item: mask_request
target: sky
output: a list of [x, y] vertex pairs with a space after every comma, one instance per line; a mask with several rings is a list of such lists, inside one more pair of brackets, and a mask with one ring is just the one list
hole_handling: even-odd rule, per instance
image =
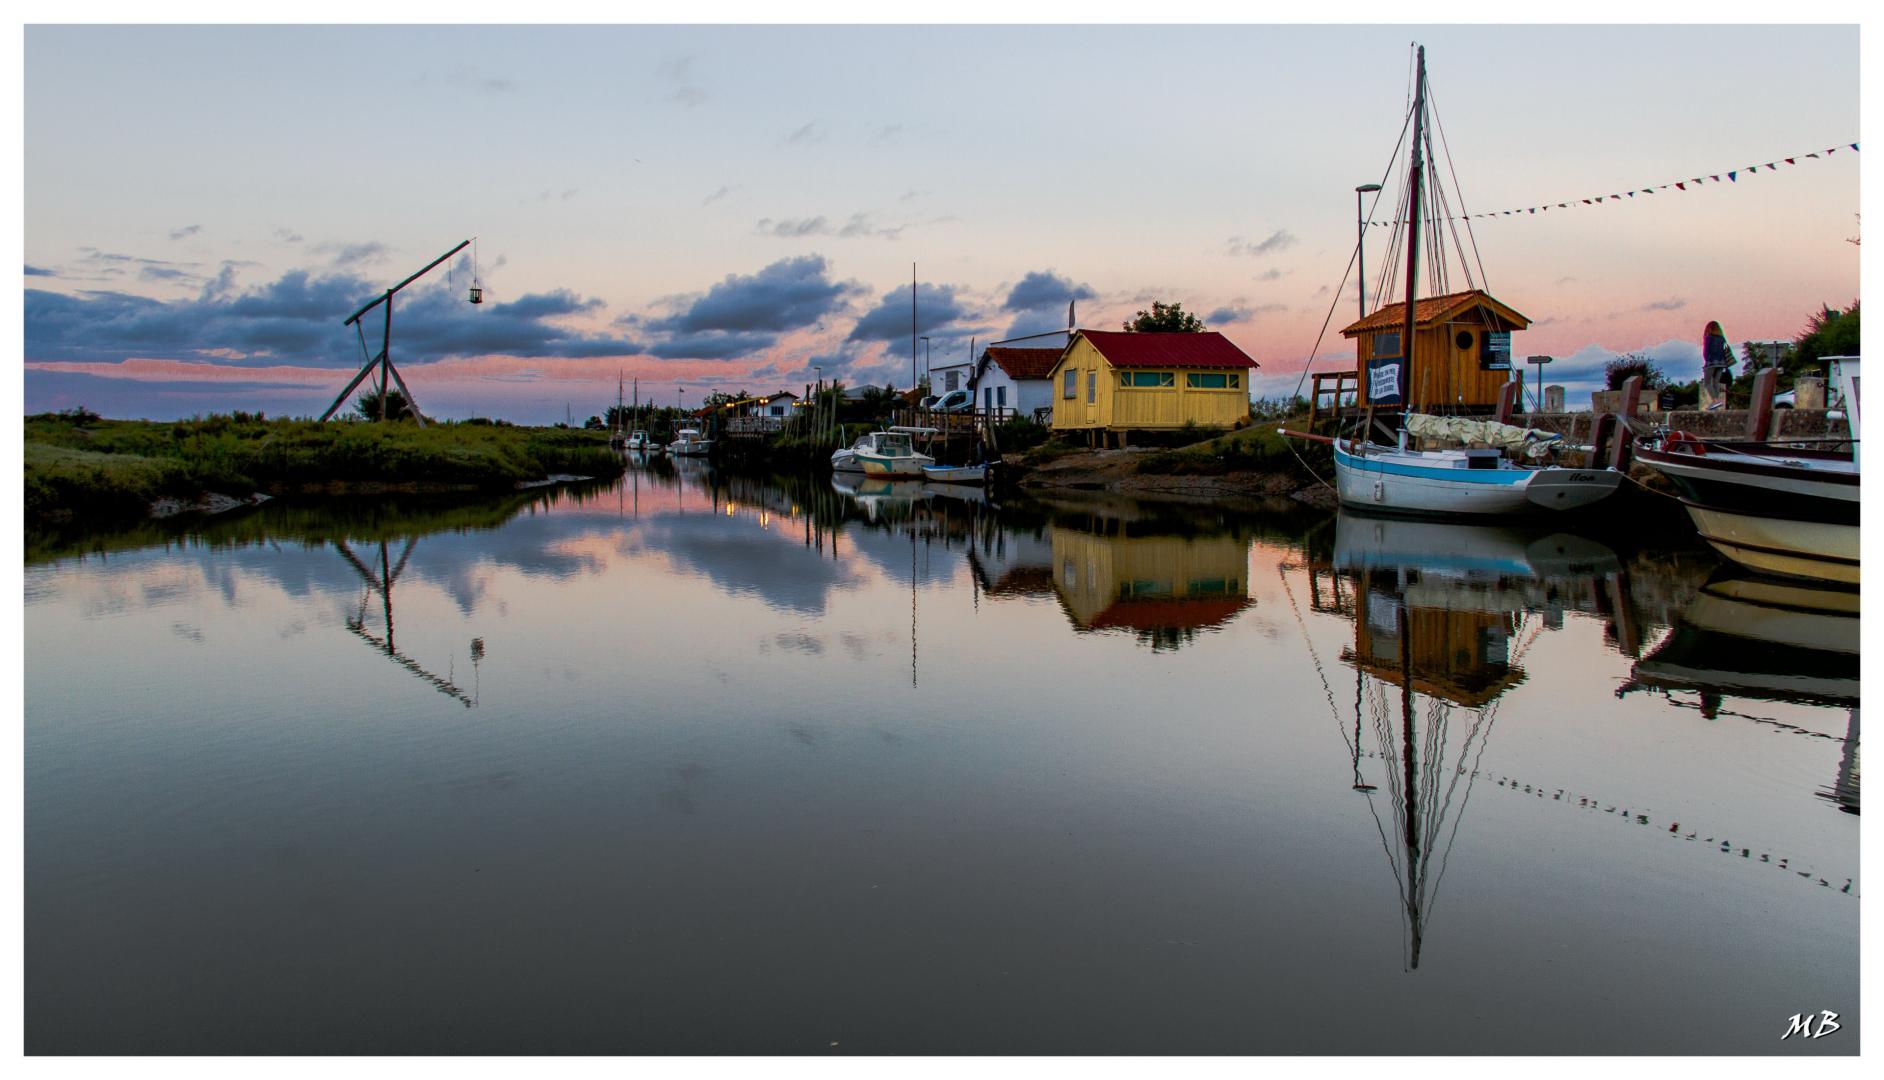
[[[397, 296], [391, 354], [428, 415], [545, 422], [602, 413], [624, 377], [663, 405], [720, 391], [800, 389], [815, 376], [908, 386], [912, 265], [925, 358], [955, 363], [975, 344], [1064, 326], [1070, 300], [1083, 327], [1112, 329], [1154, 300], [1181, 302], [1259, 361], [1256, 396], [1291, 394], [1312, 354], [1318, 371], [1352, 366], [1353, 349], [1337, 332], [1358, 313], [1348, 266], [1356, 234], [1355, 185], [1386, 180], [1406, 110], [1411, 40], [1424, 44], [1454, 202], [1475, 213], [1569, 202], [1573, 208], [1471, 220], [1473, 280], [1534, 321], [1512, 352], [1551, 355], [1574, 403], [1617, 353], [1644, 351], [1677, 379], [1697, 376], [1702, 327], [1718, 318], [1734, 342], [1794, 337], [1817, 308], [1859, 296], [1859, 32], [1855, 26], [30, 26], [24, 42], [24, 390], [28, 413], [84, 405], [110, 416], [168, 418], [236, 409], [317, 416], [365, 359], [346, 315], [465, 238], [477, 243]], [[1719, 174], [1724, 179], [1613, 201], [1612, 194]], [[1370, 293], [1390, 229], [1366, 237]], [[377, 352], [378, 312], [365, 325]]]

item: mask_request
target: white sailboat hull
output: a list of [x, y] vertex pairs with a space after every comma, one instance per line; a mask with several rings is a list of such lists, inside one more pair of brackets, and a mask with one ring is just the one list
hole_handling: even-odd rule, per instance
[[1383, 512], [1449, 516], [1512, 516], [1583, 507], [1613, 494], [1623, 477], [1615, 470], [1531, 469], [1508, 467], [1481, 469], [1463, 467], [1464, 456], [1457, 452], [1409, 452], [1373, 447], [1367, 455], [1352, 454], [1348, 440], [1337, 440], [1334, 447], [1338, 495], [1343, 506]]

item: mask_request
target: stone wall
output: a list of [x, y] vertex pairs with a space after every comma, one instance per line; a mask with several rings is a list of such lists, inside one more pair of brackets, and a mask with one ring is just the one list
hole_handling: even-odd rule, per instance
[[[1745, 437], [1751, 415], [1748, 410], [1721, 410], [1715, 411], [1682, 410], [1653, 415], [1655, 423], [1665, 423], [1669, 429], [1686, 431], [1703, 437], [1732, 439]], [[1845, 418], [1822, 409], [1775, 409], [1771, 439], [1849, 438], [1849, 423]], [[1580, 445], [1588, 445], [1595, 416], [1593, 412], [1516, 414], [1511, 423], [1563, 435], [1567, 441]], [[1640, 433], [1651, 427], [1648, 415], [1639, 415], [1633, 427]]]

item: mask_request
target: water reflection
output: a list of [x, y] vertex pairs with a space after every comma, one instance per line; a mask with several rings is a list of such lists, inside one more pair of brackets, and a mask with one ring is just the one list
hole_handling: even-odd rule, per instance
[[[407, 498], [295, 507], [39, 548], [26, 572], [28, 1036], [36, 1049], [663, 1052], [821, 1050], [833, 1039], [866, 1052], [1510, 1052], [1760, 1050], [1776, 999], [1856, 1003], [1856, 842], [1858, 798], [1855, 603], [1718, 577], [1711, 553], [1627, 536], [1367, 520], [1288, 506], [1250, 509], [719, 473], [687, 460], [634, 469], [620, 481], [460, 504]], [[178, 971], [203, 991], [171, 994]]]
[[1726, 570], [1708, 582], [1681, 615], [1666, 640], [1632, 667], [1632, 679], [1617, 690], [1618, 697], [1642, 690], [1660, 693], [1672, 704], [1698, 710], [1706, 719], [1738, 718], [1793, 734], [1822, 739], [1837, 737], [1771, 717], [1752, 715], [1729, 706], [1730, 699], [1815, 705], [1844, 711], [1848, 716], [1837, 777], [1818, 794], [1846, 813], [1859, 814], [1859, 594], [1854, 591], [1754, 578]]

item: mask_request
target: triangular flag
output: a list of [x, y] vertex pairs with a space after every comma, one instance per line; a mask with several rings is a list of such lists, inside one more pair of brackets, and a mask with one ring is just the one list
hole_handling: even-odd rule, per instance
[[1730, 171], [1726, 174], [1731, 182], [1737, 182], [1737, 178], [1736, 171]]
[[1711, 174], [1711, 179], [1717, 183], [1720, 179], [1720, 174]]
[[1628, 192], [1628, 197], [1633, 198], [1637, 192], [1632, 190], [1632, 191]]
[[1534, 208], [1529, 208], [1529, 213], [1534, 215], [1537, 211], [1537, 207], [1532, 207]]
[[1812, 153], [1807, 155], [1808, 158], [1818, 159], [1821, 156], [1817, 153]]
[[1848, 145], [1854, 151], [1858, 151], [1860, 146], [1855, 142]]
[[1833, 147], [1835, 148], [1830, 148], [1825, 152], [1828, 156], [1837, 152], [1838, 147]]
[[1684, 191], [1686, 190], [1686, 186], [1685, 182], [1679, 182], [1674, 185], [1678, 189]]
[[1581, 201], [1585, 204], [1591, 204], [1592, 200], [1586, 198]]

